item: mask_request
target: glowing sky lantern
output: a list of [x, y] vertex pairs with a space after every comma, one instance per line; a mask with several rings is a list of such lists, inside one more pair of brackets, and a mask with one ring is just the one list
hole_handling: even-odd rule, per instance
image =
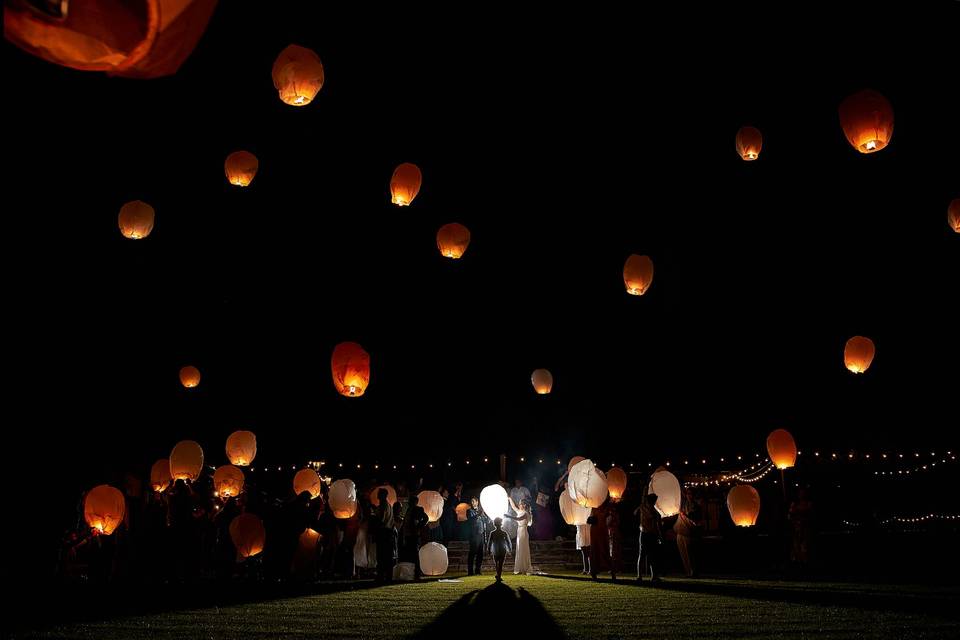
[[535, 391], [539, 395], [545, 395], [551, 392], [553, 384], [553, 377], [551, 372], [546, 369], [535, 369], [531, 376], [531, 382]]
[[444, 500], [440, 493], [430, 490], [425, 490], [418, 493], [418, 504], [425, 512], [430, 522], [438, 522], [441, 516], [444, 504]]
[[568, 492], [562, 492], [559, 498], [559, 505], [562, 517], [568, 525], [586, 525], [592, 511], [590, 507], [583, 507], [577, 504], [570, 496]]
[[949, 225], [952, 230], [957, 233], [960, 233], [960, 198], [952, 200], [948, 208], [947, 216]]
[[229, 534], [237, 552], [238, 561], [244, 559], [255, 556], [263, 551], [265, 544], [266, 532], [262, 522], [258, 516], [248, 512], [240, 514], [233, 519], [229, 526]]
[[321, 492], [321, 479], [315, 470], [309, 468], [305, 468], [298, 471], [295, 475], [293, 481], [293, 486], [294, 494], [297, 495], [305, 491], [309, 492], [311, 498], [316, 498], [320, 496]]
[[163, 492], [169, 485], [172, 479], [170, 471], [169, 459], [158, 459], [151, 468], [150, 479], [151, 488], [156, 492]]
[[456, 513], [458, 522], [466, 522], [468, 518], [467, 517], [467, 513], [471, 506], [471, 505], [465, 502], [460, 502], [455, 508]]
[[445, 257], [453, 259], [457, 259], [461, 258], [467, 249], [471, 239], [471, 235], [469, 229], [463, 225], [458, 223], [449, 223], [442, 226], [438, 231], [436, 237], [437, 246], [441, 254]]
[[118, 224], [123, 236], [127, 238], [136, 240], [146, 238], [151, 232], [154, 226], [155, 212], [153, 207], [143, 201], [137, 200], [126, 203], [122, 206], [118, 216]]
[[731, 488], [727, 496], [727, 504], [730, 516], [737, 527], [747, 527], [755, 525], [760, 511], [760, 496], [754, 487], [748, 484], [741, 484]]
[[606, 500], [608, 496], [608, 485], [605, 474], [589, 459], [584, 459], [576, 464], [570, 471], [567, 483], [567, 489], [570, 496], [580, 506], [593, 508], [600, 507]]
[[240, 150], [232, 153], [227, 156], [224, 166], [225, 174], [229, 183], [234, 186], [245, 187], [249, 186], [257, 173], [259, 164], [257, 157], [248, 151]]
[[357, 507], [357, 495], [355, 483], [349, 479], [340, 479], [333, 482], [330, 486], [328, 496], [329, 500], [329, 504], [333, 511], [334, 516], [339, 519], [347, 519], [352, 517], [356, 513]]
[[372, 489], [369, 495], [370, 502], [374, 507], [378, 507], [380, 503], [378, 494], [380, 489], [387, 489], [387, 504], [392, 507], [397, 501], [397, 494], [395, 489], [390, 485], [380, 485]]
[[169, 459], [171, 477], [176, 480], [196, 481], [202, 473], [204, 457], [203, 450], [197, 442], [190, 440], [185, 440], [176, 444], [172, 450]]
[[84, 519], [91, 528], [104, 535], [111, 535], [123, 520], [125, 512], [125, 499], [123, 493], [109, 485], [98, 485], [89, 491], [84, 498]]
[[226, 498], [235, 497], [241, 493], [243, 489], [245, 480], [243, 472], [238, 467], [231, 465], [222, 465], [216, 469], [213, 479], [214, 487], [219, 497]]
[[623, 271], [623, 278], [627, 294], [639, 296], [645, 294], [652, 283], [654, 269], [652, 260], [646, 255], [631, 254], [628, 258], [625, 263]]
[[179, 374], [179, 378], [182, 385], [186, 388], [194, 388], [198, 386], [201, 378], [201, 375], [199, 371], [196, 367], [187, 365], [181, 368]]
[[576, 464], [585, 459], [583, 456], [576, 455], [578, 456], [574, 456], [569, 460], [567, 468], [568, 474]]
[[860, 153], [873, 153], [886, 147], [891, 141], [894, 125], [894, 116], [891, 104], [883, 95], [875, 91], [867, 89], [856, 93], [844, 99], [839, 108], [841, 126], [849, 143]]
[[370, 381], [370, 356], [359, 344], [352, 342], [343, 342], [335, 346], [331, 359], [331, 367], [334, 385], [340, 394], [349, 397], [358, 397], [363, 395]]
[[509, 511], [509, 499], [506, 491], [500, 484], [494, 484], [486, 486], [481, 492], [480, 497], [481, 507], [488, 517], [492, 520], [498, 517], [503, 518]]
[[390, 182], [391, 198], [392, 203], [399, 206], [409, 206], [417, 195], [421, 187], [422, 181], [422, 175], [420, 169], [415, 164], [409, 163], [403, 163], [396, 167]]
[[313, 100], [323, 85], [324, 81], [324, 67], [318, 55], [310, 49], [296, 45], [291, 44], [279, 54], [272, 67], [272, 78], [279, 95], [281, 101], [292, 106], [305, 106]]
[[791, 434], [786, 429], [777, 429], [769, 434], [767, 441], [767, 450], [772, 463], [779, 469], [785, 469], [793, 467], [796, 463], [797, 449], [795, 442]]
[[754, 127], [750, 126], [743, 126], [738, 131], [736, 137], [736, 148], [738, 153], [744, 161], [752, 161], [758, 159], [762, 146], [762, 135], [760, 131]]
[[232, 433], [227, 439], [225, 448], [227, 456], [231, 464], [238, 466], [247, 466], [251, 464], [255, 457], [257, 452], [256, 437], [252, 431], [240, 430]]
[[627, 486], [628, 479], [625, 471], [618, 467], [612, 467], [606, 474], [609, 496], [612, 501], [617, 502], [621, 500]]
[[446, 547], [436, 542], [429, 542], [421, 547], [419, 551], [419, 557], [421, 570], [424, 575], [431, 576], [439, 576], [445, 574], [448, 568], [448, 552]]
[[679, 483], [676, 477], [670, 472], [660, 467], [651, 477], [648, 489], [648, 493], [652, 493], [658, 496], [655, 507], [662, 517], [668, 517], [676, 515], [679, 513], [681, 501], [681, 492]]
[[847, 341], [844, 350], [844, 363], [846, 368], [853, 373], [860, 374], [865, 372], [870, 367], [875, 355], [875, 345], [871, 339], [861, 336], [854, 336]]

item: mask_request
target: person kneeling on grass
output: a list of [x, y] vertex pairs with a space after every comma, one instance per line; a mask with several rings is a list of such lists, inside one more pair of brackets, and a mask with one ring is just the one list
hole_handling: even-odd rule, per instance
[[496, 582], [502, 582], [501, 576], [506, 555], [511, 549], [511, 542], [509, 537], [502, 527], [503, 522], [502, 518], [498, 517], [494, 519], [495, 530], [490, 534], [489, 545], [489, 549], [494, 559], [496, 567]]

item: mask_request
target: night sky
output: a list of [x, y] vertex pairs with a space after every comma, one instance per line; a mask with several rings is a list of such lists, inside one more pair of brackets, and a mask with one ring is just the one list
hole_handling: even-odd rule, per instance
[[[29, 406], [9, 422], [26, 465], [56, 468], [78, 485], [107, 481], [118, 468], [149, 464], [185, 437], [202, 442], [212, 464], [223, 463], [223, 439], [237, 428], [256, 431], [262, 462], [496, 455], [626, 457], [642, 460], [761, 451], [767, 432], [785, 426], [803, 446], [859, 450], [956, 444], [960, 236], [947, 228], [946, 206], [959, 195], [957, 30], [960, 3], [941, 3], [927, 15], [838, 16], [742, 18], [730, 27], [680, 6], [670, 14], [557, 13], [551, 16], [368, 7], [354, 15], [336, 15], [314, 3], [274, 3], [257, 15], [242, 3], [222, 2], [194, 54], [174, 77], [139, 82], [55, 67], [6, 45], [5, 121], [7, 252], [19, 256], [7, 271], [16, 302], [6, 310], [17, 396]], [[882, 92], [895, 107], [895, 131], [888, 149], [861, 155], [845, 141], [836, 112], [842, 98], [865, 87]], [[326, 82], [313, 104], [299, 109], [280, 103], [270, 77], [273, 58], [291, 42], [315, 49], [325, 65]], [[332, 386], [329, 359], [335, 343], [356, 340], [372, 355], [372, 380], [364, 398], [341, 398]], [[144, 241], [126, 240], [116, 228], [120, 205], [139, 198], [156, 207], [155, 231]], [[415, 162], [424, 172], [423, 188], [409, 209], [389, 204], [389, 176], [400, 162]], [[261, 166], [251, 188], [232, 188], [222, 175], [225, 155], [240, 148], [256, 153]], [[443, 259], [434, 245], [437, 227], [454, 220], [470, 227], [473, 241], [462, 261]], [[652, 256], [654, 284], [642, 298], [625, 294], [621, 270], [629, 253]], [[858, 377], [843, 368], [843, 345], [854, 334], [873, 338], [878, 352], [870, 371]], [[758, 162], [744, 163], [734, 151], [734, 134], [745, 123], [760, 128], [765, 139]], [[541, 366], [555, 374], [553, 394], [535, 396], [529, 374]], [[197, 390], [182, 389], [176, 373], [190, 363], [204, 376]]]

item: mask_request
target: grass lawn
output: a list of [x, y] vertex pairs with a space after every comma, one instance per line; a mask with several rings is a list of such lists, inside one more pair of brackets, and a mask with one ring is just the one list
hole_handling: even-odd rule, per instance
[[491, 575], [463, 577], [460, 583], [423, 582], [374, 587], [367, 583], [339, 583], [324, 593], [194, 609], [172, 608], [166, 612], [66, 624], [13, 637], [122, 639], [203, 638], [347, 638], [444, 637], [510, 636], [530, 632], [529, 638], [772, 638], [936, 638], [957, 637], [960, 626], [960, 591], [949, 588], [889, 586], [726, 579], [670, 580], [660, 587], [584, 580], [573, 576], [507, 576], [503, 586], [495, 586]]

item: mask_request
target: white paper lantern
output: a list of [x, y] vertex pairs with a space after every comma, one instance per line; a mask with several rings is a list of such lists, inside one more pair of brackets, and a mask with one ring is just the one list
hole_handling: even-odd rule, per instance
[[560, 495], [559, 503], [561, 514], [565, 522], [569, 525], [587, 525], [587, 519], [591, 514], [591, 508], [578, 505], [570, 496], [566, 491]]
[[608, 486], [605, 475], [589, 458], [576, 463], [570, 471], [567, 486], [570, 497], [580, 506], [594, 508], [599, 507], [606, 501], [608, 494]]
[[420, 548], [419, 554], [421, 570], [424, 575], [431, 576], [440, 576], [447, 572], [448, 564], [448, 555], [447, 548], [441, 544], [434, 542], [430, 542]]
[[356, 488], [354, 482], [348, 479], [339, 479], [331, 484], [328, 496], [329, 504], [333, 511], [335, 517], [339, 519], [346, 519], [350, 518], [355, 514], [357, 507], [357, 501]]
[[423, 508], [428, 518], [429, 522], [435, 522], [439, 521], [442, 514], [444, 499], [437, 491], [424, 490], [418, 494], [418, 505]]
[[746, 527], [755, 525], [759, 514], [761, 501], [759, 494], [754, 487], [748, 484], [734, 486], [728, 493], [727, 500], [728, 509], [732, 519], [736, 525]]
[[655, 507], [662, 517], [670, 517], [678, 514], [680, 509], [681, 497], [680, 485], [676, 477], [668, 471], [660, 469], [652, 475], [648, 490], [648, 493], [652, 493], [657, 495], [657, 501]]
[[509, 511], [509, 501], [507, 492], [500, 484], [494, 484], [486, 487], [481, 491], [480, 498], [480, 503], [483, 510], [490, 519], [503, 518]]

